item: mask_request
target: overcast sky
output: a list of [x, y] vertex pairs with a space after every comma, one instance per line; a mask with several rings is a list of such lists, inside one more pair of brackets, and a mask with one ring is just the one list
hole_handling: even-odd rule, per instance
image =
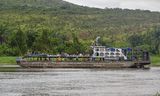
[[135, 9], [141, 9], [145, 10], [158, 11], [160, 12], [160, 0], [64, 0], [66, 1], [77, 4], [85, 6], [93, 7], [102, 8], [108, 7], [109, 8], [120, 8]]

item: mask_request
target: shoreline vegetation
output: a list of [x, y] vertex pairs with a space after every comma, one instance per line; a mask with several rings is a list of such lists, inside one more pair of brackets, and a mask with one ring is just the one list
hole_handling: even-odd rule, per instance
[[[15, 57], [17, 56], [1, 56], [0, 59], [0, 67], [3, 65], [16, 65], [16, 58], [19, 56]], [[156, 55], [152, 56], [151, 57], [151, 66], [159, 66], [160, 68], [160, 56]]]
[[22, 56], [28, 53], [33, 52], [48, 53], [57, 54], [61, 53], [76, 54], [84, 53], [88, 54], [91, 50], [90, 46], [94, 43], [94, 38], [100, 35], [99, 43], [105, 46], [112, 48], [112, 47], [119, 48], [125, 48], [126, 46], [133, 49], [142, 49], [148, 51], [153, 54], [160, 54], [160, 26], [159, 22], [160, 12], [153, 12], [146, 10], [133, 10], [116, 8], [112, 9], [108, 8], [102, 9], [85, 7], [76, 5], [66, 2], [63, 0], [0, 0], [0, 56]]

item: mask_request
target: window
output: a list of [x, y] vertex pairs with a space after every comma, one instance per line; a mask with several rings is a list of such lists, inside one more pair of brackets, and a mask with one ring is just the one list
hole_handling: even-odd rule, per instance
[[115, 49], [114, 48], [110, 48], [111, 51], [114, 52], [115, 52]]
[[110, 49], [108, 48], [105, 50], [110, 51]]
[[121, 53], [116, 53], [117, 56], [121, 55], [119, 54]]
[[111, 55], [114, 55], [114, 53], [111, 53]]
[[100, 51], [104, 51], [105, 49], [104, 48], [100, 48]]
[[99, 56], [99, 53], [96, 53], [96, 56]]
[[99, 51], [99, 48], [94, 49], [97, 51]]
[[106, 56], [110, 54], [109, 53], [105, 53]]
[[100, 53], [100, 56], [104, 56], [104, 53]]

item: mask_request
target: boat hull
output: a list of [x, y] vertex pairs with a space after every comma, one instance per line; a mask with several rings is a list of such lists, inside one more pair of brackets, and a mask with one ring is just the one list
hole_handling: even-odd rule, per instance
[[136, 63], [135, 63], [131, 61], [121, 62], [117, 61], [103, 62], [59, 62], [43, 61], [37, 61], [33, 62], [32, 60], [32, 62], [26, 61], [21, 61], [16, 63], [22, 67], [27, 68], [127, 68], [136, 67]]

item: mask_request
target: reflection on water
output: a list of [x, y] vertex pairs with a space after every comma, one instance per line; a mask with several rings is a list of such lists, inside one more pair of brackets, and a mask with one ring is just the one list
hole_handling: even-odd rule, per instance
[[151, 68], [150, 70], [134, 69], [125, 69], [121, 70], [111, 69], [105, 70], [107, 69], [48, 69], [40, 70], [44, 72], [0, 72], [0, 96], [152, 96], [156, 94], [158, 92], [160, 92], [160, 68]]

